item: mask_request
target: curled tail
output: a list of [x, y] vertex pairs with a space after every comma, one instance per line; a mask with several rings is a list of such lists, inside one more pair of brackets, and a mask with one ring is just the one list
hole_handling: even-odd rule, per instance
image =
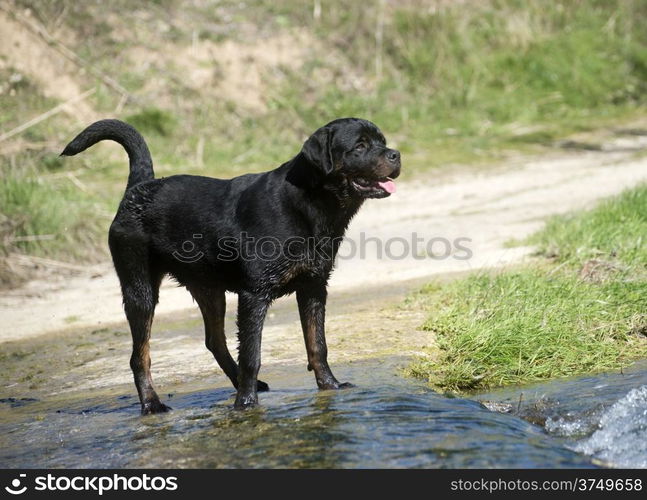
[[128, 178], [127, 189], [136, 184], [145, 181], [154, 179], [153, 165], [149, 149], [140, 133], [131, 125], [115, 119], [104, 119], [96, 122], [89, 126], [75, 137], [64, 149], [60, 156], [73, 156], [83, 151], [102, 140], [112, 140], [122, 145], [128, 154], [130, 162], [130, 173]]

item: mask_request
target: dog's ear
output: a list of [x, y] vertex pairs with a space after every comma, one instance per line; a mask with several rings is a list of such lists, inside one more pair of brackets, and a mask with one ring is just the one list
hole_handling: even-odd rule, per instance
[[333, 132], [330, 127], [322, 127], [306, 140], [302, 149], [302, 153], [308, 161], [319, 169], [324, 176], [333, 172], [334, 168], [334, 164], [332, 154], [332, 144]]

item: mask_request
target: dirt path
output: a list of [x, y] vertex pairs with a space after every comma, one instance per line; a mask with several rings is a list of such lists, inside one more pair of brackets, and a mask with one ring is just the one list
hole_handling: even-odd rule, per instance
[[[610, 196], [647, 179], [647, 158], [636, 152], [647, 147], [647, 136], [637, 136], [609, 141], [598, 151], [573, 151], [541, 159], [519, 160], [500, 167], [483, 170], [461, 168], [430, 175], [416, 182], [398, 182], [398, 192], [387, 200], [369, 200], [352, 223], [340, 252], [341, 258], [331, 281], [330, 295], [343, 293], [349, 296], [366, 293], [369, 286], [373, 289], [447, 273], [504, 265], [519, 261], [531, 250], [525, 247], [505, 248], [505, 242], [513, 238], [522, 238], [540, 227], [547, 216], [589, 206], [602, 197]], [[22, 288], [0, 293], [0, 315], [3, 320], [0, 341], [18, 340], [66, 329], [91, 326], [97, 328], [124, 321], [117, 279], [109, 262], [77, 271], [75, 275], [57, 276], [30, 282]], [[157, 315], [180, 318], [186, 310], [196, 311], [188, 292], [166, 281], [162, 288]], [[434, 258], [423, 254], [430, 242]], [[418, 237], [417, 250], [413, 251], [412, 237]], [[349, 258], [355, 244], [355, 258]], [[361, 250], [363, 239], [365, 243], [362, 259]]]

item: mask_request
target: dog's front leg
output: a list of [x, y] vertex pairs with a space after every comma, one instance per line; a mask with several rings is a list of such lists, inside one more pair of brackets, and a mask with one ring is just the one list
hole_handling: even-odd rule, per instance
[[307, 353], [309, 370], [314, 370], [317, 384], [320, 389], [336, 389], [352, 387], [351, 383], [340, 383], [333, 374], [327, 362], [327, 348], [325, 336], [325, 309], [327, 293], [325, 283], [312, 282], [297, 291], [297, 300]]
[[239, 357], [238, 355], [239, 366], [237, 395], [235, 402], [235, 408], [240, 409], [256, 405], [258, 401], [257, 390], [257, 378], [261, 362], [261, 341], [263, 324], [270, 302], [267, 298], [248, 292], [239, 292], [238, 297]]

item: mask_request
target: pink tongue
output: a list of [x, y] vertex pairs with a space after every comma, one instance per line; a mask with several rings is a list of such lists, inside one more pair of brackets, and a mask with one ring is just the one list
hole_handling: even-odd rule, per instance
[[383, 182], [378, 181], [378, 185], [385, 191], [390, 194], [396, 192], [396, 188], [395, 184], [392, 180], [388, 180]]

